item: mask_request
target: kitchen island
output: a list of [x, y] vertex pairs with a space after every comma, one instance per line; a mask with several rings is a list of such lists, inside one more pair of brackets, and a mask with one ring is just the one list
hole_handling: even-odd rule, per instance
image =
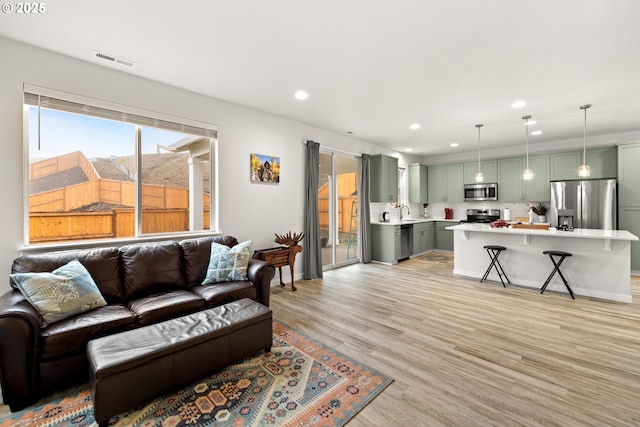
[[[543, 254], [543, 250], [558, 250], [574, 254], [562, 263], [561, 269], [575, 294], [609, 300], [629, 303], [632, 301], [630, 289], [630, 252], [631, 242], [639, 239], [628, 231], [611, 230], [576, 229], [572, 231], [559, 231], [553, 228], [547, 230], [505, 227], [501, 228], [492, 228], [488, 225], [467, 223], [446, 228], [454, 231], [454, 274], [481, 279], [491, 260], [483, 246], [488, 245], [504, 245], [508, 250], [501, 253], [499, 259], [512, 284], [539, 289], [554, 268], [548, 256]], [[567, 291], [558, 274], [556, 274], [546, 289], [566, 293]], [[487, 279], [499, 281], [497, 274], [493, 270]]]

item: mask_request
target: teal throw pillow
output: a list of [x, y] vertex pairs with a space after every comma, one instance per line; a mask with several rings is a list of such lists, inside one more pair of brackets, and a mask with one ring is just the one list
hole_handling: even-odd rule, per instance
[[21, 292], [28, 301], [40, 314], [43, 326], [50, 324], [74, 315], [107, 305], [96, 284], [84, 266], [76, 259], [51, 272], [35, 273], [18, 273], [9, 275]]
[[202, 284], [212, 284], [227, 281], [241, 281], [247, 279], [247, 270], [250, 254], [252, 241], [246, 241], [238, 244], [231, 248], [225, 245], [212, 242], [211, 247], [210, 261], [208, 267], [206, 276]]

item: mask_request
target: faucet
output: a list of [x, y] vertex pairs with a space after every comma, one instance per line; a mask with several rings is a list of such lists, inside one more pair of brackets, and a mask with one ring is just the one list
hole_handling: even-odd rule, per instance
[[407, 209], [407, 216], [410, 216], [410, 211], [408, 206], [406, 205], [401, 205], [400, 210], [400, 219], [402, 220], [403, 215], [402, 214], [402, 209], [405, 208]]

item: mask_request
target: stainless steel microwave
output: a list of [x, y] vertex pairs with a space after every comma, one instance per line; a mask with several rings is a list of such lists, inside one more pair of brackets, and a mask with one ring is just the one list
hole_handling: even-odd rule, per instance
[[480, 183], [478, 184], [464, 184], [464, 201], [498, 201], [498, 183]]

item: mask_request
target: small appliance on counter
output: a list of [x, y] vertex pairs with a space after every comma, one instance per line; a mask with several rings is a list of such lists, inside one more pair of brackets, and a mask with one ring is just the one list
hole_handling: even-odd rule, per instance
[[429, 218], [428, 213], [428, 203], [423, 203], [423, 214], [424, 218]]
[[389, 222], [390, 220], [390, 215], [388, 211], [384, 211], [382, 214], [380, 221], [383, 222]]
[[503, 217], [504, 221], [511, 221], [511, 213], [509, 208], [507, 207], [505, 207], [503, 213]]
[[445, 219], [453, 219], [453, 209], [449, 208], [446, 208], [444, 209], [445, 213]]

